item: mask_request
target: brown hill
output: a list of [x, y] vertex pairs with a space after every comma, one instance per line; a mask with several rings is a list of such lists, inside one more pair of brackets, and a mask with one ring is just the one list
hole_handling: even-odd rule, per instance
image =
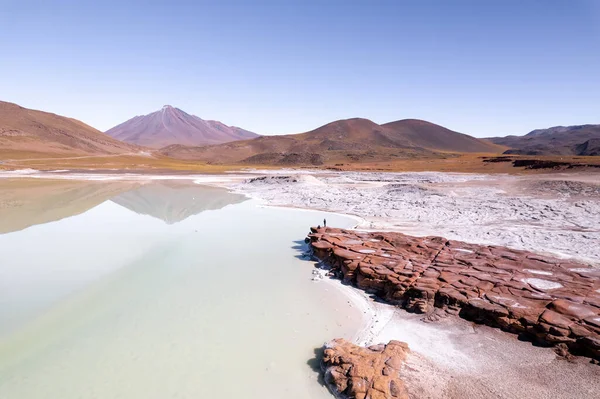
[[218, 144], [257, 137], [259, 135], [240, 128], [226, 125], [220, 122], [211, 120], [204, 120], [196, 116], [188, 114], [180, 109], [166, 105], [161, 110], [142, 116], [137, 116], [107, 131], [106, 134], [125, 142], [156, 148], [177, 144], [193, 146]]
[[117, 154], [138, 151], [139, 147], [121, 142], [77, 120], [45, 112], [24, 108], [12, 103], [0, 101], [0, 146], [1, 154], [6, 157], [19, 153], [36, 154], [52, 154], [69, 156], [99, 154]]
[[576, 146], [575, 151], [577, 155], [586, 156], [600, 156], [600, 138], [596, 138], [594, 139], [590, 139], [583, 143]]
[[215, 163], [239, 163], [259, 165], [316, 165], [349, 162], [373, 162], [424, 157], [442, 156], [441, 152], [502, 152], [502, 148], [491, 143], [458, 133], [425, 121], [407, 120], [380, 125], [366, 119], [355, 118], [333, 122], [306, 133], [277, 136], [263, 136], [255, 139], [234, 142], [217, 146], [199, 147], [171, 146], [163, 148], [161, 152], [165, 155], [177, 158], [199, 160]]
[[457, 152], [495, 153], [505, 150], [499, 146], [484, 140], [478, 139], [469, 135], [453, 131], [446, 128], [426, 121], [413, 119], [406, 119], [388, 123], [381, 126], [388, 127], [410, 140], [413, 144], [424, 148], [433, 149], [438, 151]]
[[523, 136], [511, 136], [490, 138], [489, 141], [511, 148], [505, 152], [509, 154], [532, 155], [598, 155], [597, 148], [597, 144], [600, 139], [600, 125], [589, 125], [565, 126], [558, 126], [546, 129], [537, 129]]

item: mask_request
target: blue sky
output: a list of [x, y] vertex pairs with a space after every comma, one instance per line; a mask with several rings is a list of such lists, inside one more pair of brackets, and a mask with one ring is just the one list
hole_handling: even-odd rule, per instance
[[380, 123], [407, 118], [421, 118], [479, 137], [526, 133], [532, 129], [564, 124], [600, 123], [600, 0], [408, 1], [185, 1], [54, 1], [0, 0], [0, 99], [76, 118], [103, 131], [136, 115], [149, 113], [168, 103], [205, 119], [214, 119], [264, 134], [300, 133], [340, 118], [364, 117]]

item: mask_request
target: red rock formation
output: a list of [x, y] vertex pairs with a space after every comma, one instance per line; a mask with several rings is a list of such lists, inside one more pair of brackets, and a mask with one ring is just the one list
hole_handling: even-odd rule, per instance
[[439, 237], [414, 237], [396, 233], [365, 233], [329, 228], [313, 229], [309, 237], [314, 254], [335, 270], [343, 280], [413, 312], [430, 313], [436, 308], [471, 320], [525, 336], [540, 343], [549, 345], [564, 344], [574, 353], [600, 359], [600, 270], [586, 265], [497, 246], [484, 246], [449, 240]]
[[366, 348], [355, 345], [343, 339], [335, 339], [326, 345], [322, 362], [322, 367], [325, 372], [325, 381], [336, 396], [359, 399], [390, 399], [394, 398], [403, 399], [408, 399], [408, 394], [404, 384], [399, 375], [400, 369], [406, 358], [408, 351], [408, 347], [405, 343], [397, 341], [390, 341], [387, 345], [381, 344]]

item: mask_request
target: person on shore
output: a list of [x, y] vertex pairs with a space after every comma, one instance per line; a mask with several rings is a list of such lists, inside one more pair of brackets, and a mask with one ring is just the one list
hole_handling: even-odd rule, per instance
[[323, 221], [323, 226], [326, 227], [327, 227], [326, 220], [325, 218]]

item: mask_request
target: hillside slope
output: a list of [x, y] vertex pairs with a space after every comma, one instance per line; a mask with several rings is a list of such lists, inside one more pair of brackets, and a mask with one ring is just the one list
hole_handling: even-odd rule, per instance
[[439, 151], [458, 152], [474, 152], [489, 153], [500, 152], [505, 149], [488, 141], [479, 139], [465, 134], [456, 132], [441, 126], [426, 121], [413, 119], [406, 119], [384, 124], [382, 126], [391, 128], [399, 134], [408, 139], [414, 145]]
[[[488, 142], [454, 132], [437, 125], [425, 121], [408, 120], [379, 125], [367, 119], [354, 118], [332, 122], [307, 133], [277, 136], [267, 136], [215, 146], [201, 147], [169, 146], [160, 150], [164, 155], [185, 159], [192, 159], [215, 163], [237, 163], [261, 165], [317, 165], [350, 162], [372, 162], [389, 161], [422, 157], [437, 157], [446, 156], [441, 152], [502, 152], [502, 148]], [[461, 142], [465, 143], [464, 150], [460, 151]]]
[[109, 136], [77, 120], [46, 112], [28, 109], [12, 103], [0, 101], [0, 148], [2, 156], [9, 157], [13, 154], [40, 154], [73, 156], [82, 155], [117, 154], [138, 151], [139, 147], [124, 143]]
[[575, 151], [577, 155], [586, 156], [600, 156], [600, 138], [596, 138], [594, 139], [590, 139], [583, 143], [576, 146]]

